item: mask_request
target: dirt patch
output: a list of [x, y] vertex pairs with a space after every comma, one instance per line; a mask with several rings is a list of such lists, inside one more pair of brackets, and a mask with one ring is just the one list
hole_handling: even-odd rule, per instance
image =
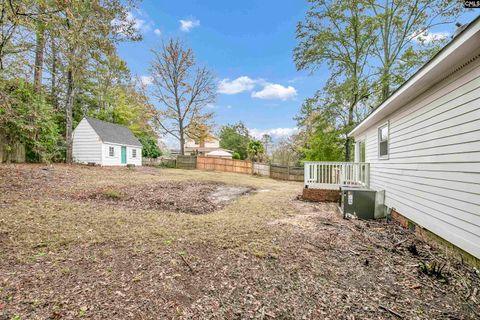
[[248, 194], [252, 189], [252, 188], [237, 186], [220, 186], [208, 196], [208, 199], [215, 204], [219, 205], [227, 203], [240, 196]]
[[231, 186], [216, 182], [182, 181], [165, 181], [165, 182], [131, 186], [126, 187], [110, 186], [95, 190], [86, 194], [74, 195], [74, 199], [95, 201], [102, 204], [113, 205], [117, 205], [125, 207], [149, 210], [159, 210], [174, 211], [195, 214], [203, 214], [212, 212], [221, 208], [234, 199], [251, 191], [252, 189], [247, 187]]

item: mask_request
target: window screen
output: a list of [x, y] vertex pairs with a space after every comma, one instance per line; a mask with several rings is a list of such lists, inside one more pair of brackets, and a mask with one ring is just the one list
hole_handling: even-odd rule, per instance
[[137, 150], [136, 149], [132, 149], [132, 158], [136, 158], [137, 154]]

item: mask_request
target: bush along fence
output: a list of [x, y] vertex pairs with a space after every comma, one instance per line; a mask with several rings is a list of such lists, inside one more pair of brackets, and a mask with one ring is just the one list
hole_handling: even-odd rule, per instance
[[176, 160], [174, 159], [160, 158], [144, 158], [146, 157], [142, 158], [142, 165], [147, 166], [154, 166], [170, 168], [176, 168]]
[[177, 156], [177, 160], [173, 159], [144, 159], [143, 165], [159, 166], [166, 167], [184, 169], [195, 169], [222, 172], [232, 172], [246, 174], [250, 174], [268, 177], [281, 180], [298, 181], [304, 182], [304, 168], [264, 163], [258, 163], [247, 160], [238, 160], [213, 157], [195, 156]]

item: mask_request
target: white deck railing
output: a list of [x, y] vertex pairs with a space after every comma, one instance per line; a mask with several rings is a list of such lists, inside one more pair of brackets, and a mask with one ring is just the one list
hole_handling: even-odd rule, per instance
[[304, 176], [305, 188], [330, 189], [336, 189], [343, 185], [357, 185], [369, 188], [369, 163], [347, 162], [304, 162], [304, 168], [305, 172]]

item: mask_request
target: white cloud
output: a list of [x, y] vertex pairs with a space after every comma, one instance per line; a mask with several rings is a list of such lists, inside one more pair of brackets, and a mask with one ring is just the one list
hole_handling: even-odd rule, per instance
[[247, 76], [241, 76], [236, 79], [231, 81], [227, 78], [220, 81], [218, 87], [218, 92], [224, 94], [230, 95], [253, 90], [254, 86], [259, 81], [252, 79]]
[[420, 43], [429, 43], [433, 41], [443, 40], [449, 37], [450, 34], [446, 32], [430, 32], [426, 31], [420, 32], [422, 31], [418, 31], [414, 34], [413, 38], [415, 42]]
[[149, 76], [146, 76], [144, 75], [140, 77], [140, 80], [143, 85], [147, 86], [152, 84], [153, 82], [153, 77]]
[[287, 137], [298, 132], [298, 128], [279, 128], [263, 129], [259, 129], [251, 128], [253, 129], [249, 129], [250, 134], [257, 139], [261, 139], [264, 134], [267, 134], [271, 136], [273, 140], [275, 140]]
[[262, 99], [275, 99], [286, 100], [295, 97], [297, 93], [296, 89], [291, 86], [286, 87], [282, 85], [268, 82], [263, 79], [253, 79], [247, 76], [241, 76], [233, 80], [226, 78], [220, 81], [218, 85], [218, 93], [231, 95], [254, 90], [256, 86], [263, 86], [263, 89], [251, 92], [251, 97]]
[[157, 35], [160, 36], [162, 34], [160, 29], [156, 28], [156, 30], [155, 28], [153, 32]]
[[179, 20], [180, 24], [180, 27], [181, 31], [185, 32], [189, 32], [192, 29], [200, 26], [200, 21], [198, 20]]
[[259, 91], [255, 91], [250, 95], [254, 98], [265, 99], [275, 99], [286, 100], [294, 97], [298, 94], [295, 88], [291, 86], [286, 87], [279, 84], [270, 84], [265, 85], [263, 89]]

